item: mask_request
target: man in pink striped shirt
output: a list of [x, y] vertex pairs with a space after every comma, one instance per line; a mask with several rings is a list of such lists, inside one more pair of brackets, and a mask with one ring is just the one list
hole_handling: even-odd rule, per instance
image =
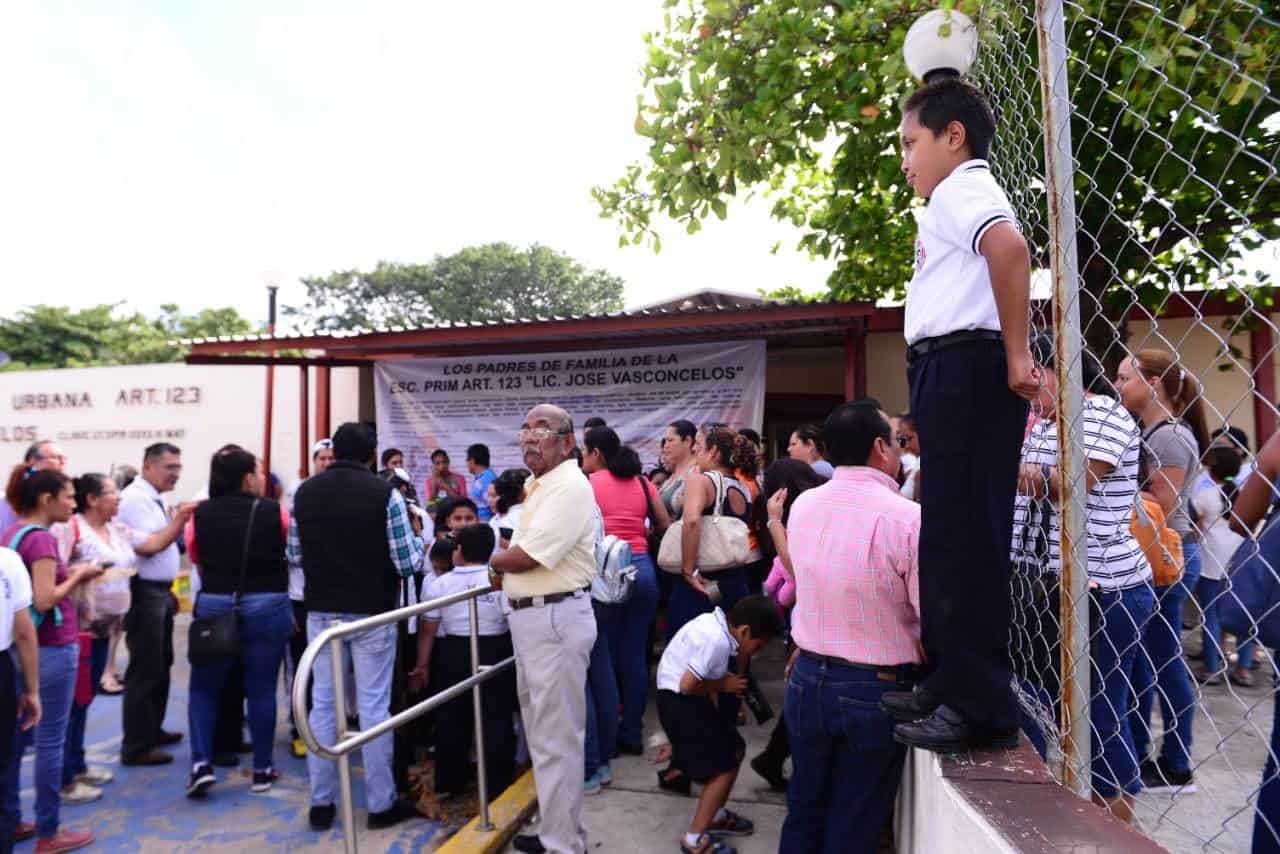
[[872, 401], [841, 405], [827, 420], [822, 432], [828, 459], [836, 468], [832, 480], [797, 497], [790, 514], [786, 534], [798, 589], [792, 620], [797, 649], [790, 665], [784, 712], [791, 743], [794, 770], [788, 791], [788, 813], [781, 836], [780, 852], [871, 852], [892, 811], [907, 749], [893, 741], [893, 719], [879, 707], [884, 692], [910, 690], [923, 657], [920, 636], [918, 565], [920, 507], [899, 494], [896, 477], [901, 464], [901, 446], [885, 414]]

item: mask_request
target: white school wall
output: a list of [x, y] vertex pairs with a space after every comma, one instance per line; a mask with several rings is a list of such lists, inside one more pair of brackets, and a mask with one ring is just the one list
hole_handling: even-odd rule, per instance
[[[183, 450], [184, 472], [172, 499], [187, 499], [207, 484], [209, 457], [222, 444], [237, 443], [258, 455], [262, 454], [266, 367], [209, 365], [166, 364], [32, 371], [0, 372], [0, 469], [6, 474], [35, 439], [53, 439], [68, 457], [68, 472], [74, 475], [91, 471], [106, 473], [125, 463], [140, 469], [143, 449], [154, 442], [169, 441]], [[300, 367], [276, 367], [272, 440], [272, 469], [288, 486], [298, 480], [300, 456], [299, 405]], [[331, 368], [331, 427], [358, 418], [360, 397], [358, 368]], [[316, 369], [310, 369], [310, 409], [309, 439], [315, 442]]]

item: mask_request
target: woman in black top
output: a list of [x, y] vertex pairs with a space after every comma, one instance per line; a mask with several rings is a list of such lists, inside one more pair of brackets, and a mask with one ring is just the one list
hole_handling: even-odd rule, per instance
[[[288, 576], [284, 550], [288, 526], [284, 511], [276, 501], [262, 497], [264, 479], [258, 459], [240, 447], [226, 447], [212, 457], [209, 491], [210, 499], [196, 509], [189, 558], [200, 566], [202, 588], [196, 603], [194, 616], [198, 618], [226, 614], [235, 604], [239, 611], [239, 657], [243, 670], [254, 756], [252, 792], [266, 792], [278, 776], [271, 761], [276, 719], [276, 681], [291, 628], [291, 610], [287, 594]], [[187, 791], [188, 797], [202, 797], [216, 781], [210, 764], [220, 696], [235, 659], [191, 666], [189, 720], [193, 769]]]

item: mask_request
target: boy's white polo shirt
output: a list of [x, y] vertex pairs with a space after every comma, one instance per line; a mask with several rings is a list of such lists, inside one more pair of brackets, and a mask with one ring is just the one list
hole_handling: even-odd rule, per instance
[[717, 607], [713, 612], [703, 614], [690, 621], [678, 631], [662, 655], [657, 672], [656, 688], [680, 693], [680, 682], [685, 672], [690, 671], [703, 682], [717, 680], [727, 675], [730, 657], [737, 653], [739, 643], [730, 632], [724, 611]]
[[908, 288], [904, 326], [907, 344], [960, 331], [981, 330], [999, 331], [1001, 327], [985, 258], [979, 252], [980, 241], [990, 228], [1001, 222], [1018, 224], [1007, 195], [994, 179], [986, 160], [976, 159], [962, 163], [936, 187], [918, 222], [918, 234], [915, 246], [915, 272]]
[[[439, 598], [479, 587], [490, 587], [489, 568], [485, 565], [469, 565], [457, 567], [449, 572], [431, 579], [423, 595], [423, 601]], [[498, 590], [477, 596], [478, 622], [478, 635], [489, 636], [504, 634], [509, 630], [506, 617], [503, 612], [502, 595]], [[470, 637], [470, 612], [468, 603], [464, 601], [427, 613], [424, 619], [441, 622], [439, 635]]]

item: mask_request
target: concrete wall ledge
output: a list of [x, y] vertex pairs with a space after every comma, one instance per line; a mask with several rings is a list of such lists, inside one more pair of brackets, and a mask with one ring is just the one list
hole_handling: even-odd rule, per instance
[[1132, 827], [1119, 821], [1104, 810], [1062, 788], [1053, 778], [1025, 737], [1017, 748], [943, 756], [921, 750], [910, 750], [899, 795], [895, 831], [898, 851], [910, 854], [935, 854], [982, 851], [994, 854], [1032, 854], [1068, 852], [1143, 854], [1165, 850]]

